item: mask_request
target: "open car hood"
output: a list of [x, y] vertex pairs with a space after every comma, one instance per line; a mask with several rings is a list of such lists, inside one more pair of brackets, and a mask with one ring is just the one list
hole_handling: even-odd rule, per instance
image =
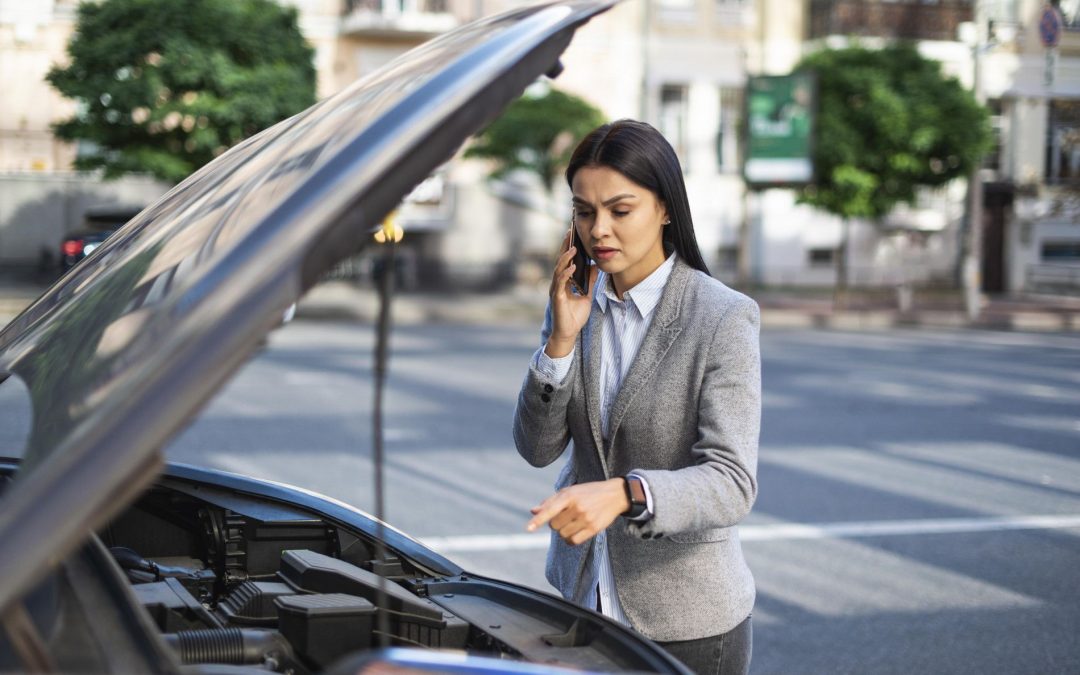
[[184, 181], [126, 225], [0, 332], [0, 381], [12, 375], [24, 382], [34, 411], [22, 469], [0, 502], [0, 608], [6, 607], [148, 486], [163, 465], [162, 449], [257, 349], [260, 339], [278, 323], [283, 311], [336, 262], [357, 252], [371, 237], [372, 228], [422, 179], [451, 156], [470, 135], [480, 130], [541, 74], [552, 71], [576, 29], [615, 1], [575, 0], [519, 9], [462, 27], [425, 44], [341, 92], [241, 143]]

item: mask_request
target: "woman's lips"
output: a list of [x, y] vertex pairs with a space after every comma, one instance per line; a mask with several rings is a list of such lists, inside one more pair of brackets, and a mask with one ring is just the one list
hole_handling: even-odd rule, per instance
[[618, 249], [603, 247], [595, 247], [593, 250], [593, 256], [596, 260], [601, 261], [611, 260], [618, 252]]

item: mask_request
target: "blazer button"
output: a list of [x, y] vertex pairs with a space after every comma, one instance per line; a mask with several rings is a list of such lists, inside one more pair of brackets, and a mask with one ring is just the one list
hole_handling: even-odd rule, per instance
[[551, 398], [549, 394], [545, 393], [540, 396], [542, 401], [546, 403], [550, 402]]
[[552, 392], [554, 388], [551, 384], [545, 384], [544, 387], [544, 391], [550, 393]]

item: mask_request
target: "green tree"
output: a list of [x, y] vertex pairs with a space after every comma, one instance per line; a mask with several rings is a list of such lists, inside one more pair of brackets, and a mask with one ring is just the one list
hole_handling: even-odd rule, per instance
[[312, 61], [313, 51], [298, 31], [296, 10], [268, 0], [108, 0], [80, 4], [75, 34], [68, 46], [70, 65], [52, 68], [46, 79], [62, 94], [79, 102], [77, 114], [54, 125], [56, 136], [72, 141], [88, 141], [76, 161], [76, 169], [102, 169], [108, 179], [132, 172], [145, 172], [170, 182], [178, 182], [240, 140], [310, 106], [315, 101], [315, 72]]
[[559, 175], [567, 164], [577, 141], [605, 121], [605, 117], [599, 110], [580, 98], [550, 87], [544, 94], [536, 95], [526, 94], [512, 103], [496, 120], [481, 132], [466, 152], [464, 156], [491, 159], [496, 165], [491, 177], [500, 177], [512, 171], [522, 169], [536, 174], [550, 195]]
[[820, 51], [806, 56], [796, 68], [812, 70], [817, 76], [819, 89], [816, 145], [813, 152], [815, 183], [800, 190], [799, 200], [837, 215], [845, 220], [845, 235], [838, 258], [839, 286], [845, 285], [846, 225], [849, 218], [881, 219], [900, 203], [913, 203], [920, 187], [940, 187], [956, 178], [972, 174], [993, 142], [987, 112], [954, 78], [944, 76], [939, 63], [922, 57], [913, 45], [902, 43], [879, 49], [856, 47]]

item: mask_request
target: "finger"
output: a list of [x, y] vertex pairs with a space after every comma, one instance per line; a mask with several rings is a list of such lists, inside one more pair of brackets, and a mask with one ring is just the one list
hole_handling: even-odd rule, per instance
[[572, 247], [562, 253], [557, 260], [557, 268], [565, 267], [566, 265], [570, 264], [577, 251], [576, 247]]
[[578, 532], [587, 527], [587, 521], [583, 518], [567, 517], [562, 519], [562, 525], [556, 528], [555, 524], [558, 519], [552, 520], [552, 526], [563, 538], [568, 539]]
[[559, 283], [559, 275], [565, 270], [567, 266], [571, 265], [573, 257], [576, 252], [575, 248], [570, 249], [559, 256], [554, 267], [552, 275], [552, 283], [553, 287], [549, 290], [549, 294], [555, 290], [554, 286]]
[[575, 516], [570, 509], [564, 509], [552, 519], [549, 524], [551, 528], [561, 533], [568, 525], [574, 521]]
[[553, 499], [549, 499], [549, 503], [545, 506], [543, 505], [526, 526], [527, 531], [532, 532], [545, 525], [563, 509], [562, 501], [557, 494]]
[[558, 274], [554, 282], [555, 286], [555, 296], [561, 299], [570, 299], [572, 288], [571, 284], [573, 284], [572, 277], [576, 269], [576, 264], [570, 264]]
[[584, 543], [595, 536], [597, 533], [589, 528], [583, 528], [576, 532], [566, 540], [569, 543], [576, 546]]
[[557, 493], [546, 498], [540, 503], [535, 506], [530, 508], [530, 512], [534, 515], [538, 513], [549, 505], [554, 499], [557, 495]]
[[588, 540], [595, 535], [595, 531], [585, 519], [576, 519], [568, 523], [562, 528], [558, 532], [561, 538], [568, 543], [576, 545]]

